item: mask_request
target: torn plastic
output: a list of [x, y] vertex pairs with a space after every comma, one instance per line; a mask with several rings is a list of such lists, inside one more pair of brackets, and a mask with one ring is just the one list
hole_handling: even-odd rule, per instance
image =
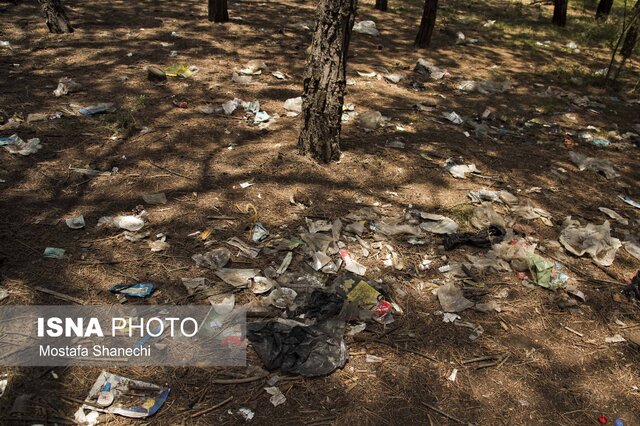
[[461, 289], [457, 288], [453, 283], [450, 282], [438, 288], [437, 293], [437, 297], [444, 312], [461, 312], [474, 306], [473, 302], [465, 298]]
[[266, 69], [266, 64], [264, 61], [255, 59], [249, 61], [245, 64], [244, 68], [240, 70], [240, 73], [247, 75], [258, 75], [262, 73], [262, 70]]
[[441, 215], [425, 213], [421, 213], [421, 218], [426, 220], [419, 225], [420, 229], [429, 232], [437, 234], [451, 234], [456, 232], [459, 228], [458, 224], [456, 222], [449, 218]]
[[348, 358], [348, 351], [343, 338], [345, 323], [336, 319], [313, 325], [308, 325], [292, 320], [277, 319], [272, 321], [249, 323], [247, 327], [247, 336], [256, 352], [268, 370], [280, 369], [284, 373], [299, 374], [306, 377], [324, 376], [331, 373], [338, 368], [342, 368]]
[[505, 92], [511, 89], [512, 85], [509, 81], [498, 82], [487, 80], [482, 80], [476, 81], [470, 80], [466, 80], [458, 83], [457, 89], [464, 92], [478, 92], [485, 95], [492, 94], [496, 94]]
[[255, 277], [260, 274], [260, 270], [256, 269], [242, 269], [222, 268], [214, 272], [216, 276], [226, 283], [231, 285], [237, 288], [243, 288], [249, 286], [249, 281]]
[[467, 173], [480, 173], [480, 171], [476, 168], [475, 164], [462, 165], [458, 165], [448, 160], [444, 168], [446, 172], [447, 171], [454, 177], [458, 178], [465, 179]]
[[150, 194], [143, 194], [142, 198], [143, 198], [144, 202], [150, 204], [166, 204], [167, 200], [165, 193], [152, 193]]
[[115, 227], [129, 231], [134, 232], [138, 231], [144, 227], [144, 223], [143, 219], [139, 216], [128, 215], [126, 216], [122, 216], [110, 217], [106, 216], [100, 218], [98, 222], [98, 226], [102, 226]]
[[302, 112], [302, 97], [298, 97], [294, 98], [291, 98], [286, 100], [283, 105], [284, 109], [290, 112], [295, 113], [297, 114]]
[[612, 219], [616, 220], [616, 221], [625, 225], [628, 225], [629, 223], [628, 219], [625, 218], [616, 212], [608, 208], [604, 207], [599, 207], [598, 210], [603, 213], [605, 214]]
[[31, 154], [35, 153], [42, 148], [39, 138], [28, 139], [27, 142], [23, 141], [16, 133], [7, 138], [0, 138], [0, 146], [3, 146], [6, 150], [12, 154], [18, 154], [23, 156], [27, 156]]
[[379, 36], [379, 31], [377, 30], [375, 22], [370, 20], [367, 20], [358, 22], [353, 25], [353, 31], [357, 33], [361, 33], [370, 35], [375, 36]]
[[512, 194], [507, 191], [493, 191], [487, 190], [481, 189], [483, 190], [469, 192], [468, 195], [472, 202], [479, 203], [485, 201], [502, 203], [512, 205], [518, 204], [518, 198]]
[[523, 204], [515, 207], [513, 207], [511, 216], [514, 218], [521, 218], [526, 220], [530, 220], [539, 219], [547, 226], [553, 226], [551, 214], [545, 210], [534, 206], [528, 201]]
[[59, 97], [80, 90], [81, 86], [80, 84], [67, 77], [62, 77], [59, 81], [57, 88], [53, 92], [54, 96]]
[[577, 166], [580, 171], [591, 170], [603, 174], [608, 179], [619, 177], [619, 174], [615, 170], [611, 162], [607, 160], [589, 157], [571, 150], [569, 154], [571, 161]]
[[196, 266], [209, 268], [215, 270], [223, 268], [227, 264], [230, 259], [231, 253], [227, 248], [222, 247], [200, 254], [196, 254], [191, 257], [196, 262]]
[[570, 216], [565, 219], [563, 224], [564, 228], [561, 233], [559, 240], [562, 245], [570, 252], [577, 256], [581, 256], [588, 254], [598, 264], [602, 266], [610, 266], [614, 261], [616, 252], [622, 245], [620, 241], [616, 238], [611, 237], [609, 220], [600, 225], [588, 224], [584, 227], [580, 227], [580, 221], [572, 220]]
[[478, 229], [484, 229], [491, 225], [505, 226], [505, 222], [501, 215], [496, 212], [490, 202], [483, 202], [478, 206], [474, 207], [470, 221], [471, 225]]
[[378, 111], [369, 111], [359, 115], [359, 120], [358, 122], [360, 126], [366, 129], [373, 130], [380, 126], [383, 121], [383, 115]]

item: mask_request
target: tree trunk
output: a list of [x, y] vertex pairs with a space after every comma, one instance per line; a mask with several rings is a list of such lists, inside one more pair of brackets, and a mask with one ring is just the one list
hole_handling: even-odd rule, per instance
[[209, 21], [220, 23], [229, 22], [228, 8], [228, 4], [227, 0], [208, 0], [208, 17]]
[[607, 19], [611, 11], [613, 4], [614, 0], [600, 0], [597, 8], [596, 15], [596, 19], [600, 19], [605, 20]]
[[554, 0], [554, 11], [552, 21], [552, 23], [561, 27], [565, 27], [566, 25], [567, 18], [568, 0]]
[[326, 163], [340, 158], [339, 143], [342, 111], [346, 81], [346, 66], [348, 49], [358, 0], [319, 0], [318, 16], [311, 44], [310, 53], [305, 73], [302, 112], [302, 127], [298, 140], [298, 144], [301, 154], [310, 156], [318, 161]]
[[388, 5], [388, 1], [386, 0], [376, 0], [375, 7], [375, 9], [382, 11], [387, 11]]
[[425, 0], [422, 18], [418, 33], [415, 40], [415, 46], [419, 48], [427, 48], [429, 47], [432, 35], [435, 25], [437, 8], [438, 0]]
[[621, 54], [625, 60], [630, 58], [637, 43], [640, 25], [640, 0], [638, 0], [635, 5], [633, 9], [632, 20], [620, 50]]
[[60, 0], [38, 0], [41, 6], [43, 15], [45, 19], [48, 28], [50, 32], [59, 34], [66, 33], [70, 33], [75, 31], [70, 23], [65, 11]]

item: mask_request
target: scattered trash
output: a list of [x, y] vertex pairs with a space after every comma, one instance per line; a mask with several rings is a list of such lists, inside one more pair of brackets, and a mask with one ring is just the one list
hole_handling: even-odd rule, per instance
[[152, 66], [148, 66], [147, 69], [147, 78], [152, 81], [166, 81], [167, 79], [167, 74], [162, 69]]
[[359, 124], [362, 128], [373, 130], [380, 126], [383, 121], [383, 115], [378, 111], [369, 111], [359, 115]]
[[[9, 297], [9, 292], [7, 288], [2, 286], [0, 286], [0, 301], [1, 301]], [[2, 381], [0, 381], [0, 396], [1, 398], [4, 389], [2, 389]]]
[[284, 109], [290, 112], [297, 114], [302, 112], [302, 97], [296, 97], [298, 98], [293, 98], [287, 99], [284, 103]]
[[379, 36], [379, 31], [377, 30], [375, 22], [370, 20], [366, 20], [358, 22], [353, 25], [353, 31], [359, 33], [366, 34], [374, 36]]
[[353, 259], [351, 254], [346, 250], [340, 250], [340, 254], [341, 258], [344, 263], [345, 270], [356, 274], [361, 276], [365, 276], [367, 268], [354, 260]]
[[25, 142], [16, 134], [14, 134], [9, 137], [5, 138], [0, 138], [0, 146], [2, 146], [8, 151], [13, 154], [19, 154], [25, 156], [35, 153], [42, 148], [39, 138], [35, 138], [29, 139]]
[[451, 282], [437, 288], [437, 297], [444, 312], [461, 312], [474, 306], [474, 303], [464, 297], [462, 290], [457, 287]]
[[238, 84], [250, 84], [252, 81], [252, 77], [247, 75], [241, 75], [236, 72], [233, 72], [232, 77], [232, 81]]
[[129, 296], [143, 298], [147, 297], [153, 293], [155, 287], [152, 283], [144, 282], [146, 283], [122, 284], [118, 284], [111, 287], [109, 291], [114, 294], [123, 294]]
[[348, 357], [348, 351], [343, 336], [345, 327], [344, 322], [337, 320], [330, 320], [313, 325], [309, 325], [293, 320], [278, 319], [247, 324], [247, 336], [256, 352], [269, 371], [279, 369], [283, 372], [310, 377], [327, 375], [336, 369], [343, 367]]
[[260, 271], [257, 269], [242, 269], [220, 268], [215, 271], [215, 275], [219, 278], [226, 283], [231, 285], [237, 288], [243, 288], [249, 286], [249, 281], [260, 274]]
[[504, 228], [498, 225], [490, 225], [487, 229], [474, 233], [464, 232], [466, 233], [456, 233], [444, 236], [444, 247], [446, 251], [451, 250], [461, 245], [469, 245], [482, 248], [487, 248], [491, 247], [492, 243], [499, 243], [504, 239], [506, 232]]
[[616, 221], [625, 225], [628, 225], [629, 223], [628, 219], [625, 218], [616, 212], [610, 209], [603, 207], [599, 207], [598, 210], [605, 214], [610, 218], [616, 220]]
[[31, 113], [33, 114], [28, 114], [27, 119], [27, 123], [39, 122], [40, 121], [45, 121], [49, 118], [49, 114], [37, 113]]
[[639, 208], [640, 210], [640, 201], [635, 200], [631, 198], [631, 197], [627, 195], [623, 196], [624, 195], [619, 195], [618, 198], [619, 198], [625, 202], [625, 203], [630, 205], [636, 208]]
[[252, 420], [255, 415], [255, 414], [251, 409], [247, 408], [240, 408], [238, 411], [241, 416], [247, 421]]
[[167, 77], [176, 77], [187, 78], [192, 77], [193, 73], [197, 71], [197, 67], [186, 65], [188, 64], [175, 64], [164, 69], [164, 72]]
[[276, 71], [271, 73], [273, 76], [280, 80], [282, 80], [286, 79], [286, 78], [285, 74], [280, 71]]
[[447, 378], [446, 378], [448, 381], [455, 382], [457, 377], [458, 369], [456, 368], [455, 367]]
[[463, 124], [464, 120], [455, 112], [451, 112], [447, 113], [443, 113], [443, 116], [448, 120], [455, 124]]
[[618, 343], [625, 342], [626, 340], [624, 337], [619, 334], [615, 334], [614, 336], [608, 337], [605, 338], [605, 343]]
[[445, 165], [444, 170], [449, 172], [452, 176], [458, 178], [465, 179], [467, 173], [475, 173], [479, 174], [481, 172], [476, 168], [475, 164], [459, 165], [449, 161]]
[[438, 234], [451, 234], [457, 231], [459, 227], [457, 223], [451, 219], [447, 217], [441, 215], [426, 213], [422, 212], [420, 216], [426, 221], [421, 223], [419, 226], [424, 231], [433, 233]]
[[65, 222], [67, 226], [71, 229], [79, 229], [84, 228], [85, 224], [85, 221], [83, 215], [79, 215], [79, 216], [72, 217], [65, 219]]
[[83, 115], [88, 116], [99, 114], [107, 112], [111, 112], [115, 111], [115, 103], [99, 103], [80, 109], [79, 113]]
[[603, 174], [608, 180], [620, 176], [614, 169], [612, 164], [607, 160], [592, 158], [576, 152], [572, 150], [569, 154], [571, 161], [577, 166], [580, 171], [591, 170]]
[[366, 354], [365, 357], [365, 362], [370, 363], [378, 363], [383, 362], [383, 358], [370, 354]]
[[108, 372], [102, 371], [89, 393], [79, 411], [89, 410], [118, 415], [130, 418], [145, 418], [153, 415], [162, 407], [168, 396], [170, 389], [161, 387], [154, 384], [126, 378]]
[[149, 241], [149, 246], [151, 251], [154, 252], [158, 252], [163, 251], [169, 248], [170, 246], [166, 241], [166, 235], [162, 234], [158, 234], [155, 241]]
[[142, 197], [145, 203], [152, 204], [166, 204], [167, 200], [165, 193], [155, 193], [151, 194], [144, 194]]
[[258, 75], [262, 73], [262, 70], [266, 69], [266, 62], [259, 60], [251, 60], [246, 63], [244, 68], [240, 70], [240, 73], [246, 75]]
[[106, 216], [100, 218], [98, 222], [98, 226], [103, 226], [114, 227], [127, 230], [128, 231], [134, 232], [138, 231], [144, 227], [144, 222], [142, 218], [138, 216], [126, 215], [128, 216], [122, 216], [110, 217]]
[[593, 138], [588, 141], [592, 144], [591, 145], [598, 147], [607, 147], [610, 145], [610, 141], [606, 139], [602, 138]]
[[626, 251], [631, 255], [637, 259], [640, 260], [640, 245], [631, 241], [624, 241], [622, 244]]
[[519, 202], [517, 197], [507, 191], [492, 191], [483, 189], [483, 190], [469, 192], [468, 195], [472, 202], [480, 203], [484, 201], [497, 202], [506, 204], [511, 205], [515, 205]]
[[62, 77], [59, 81], [57, 88], [53, 92], [54, 96], [59, 97], [71, 93], [76, 92], [80, 90], [82, 86], [78, 83], [67, 77]]
[[65, 254], [65, 250], [61, 248], [50, 247], [46, 247], [43, 254], [44, 258], [63, 259]]
[[384, 79], [385, 79], [395, 84], [399, 83], [404, 77], [404, 75], [396, 73], [388, 73], [383, 75]]
[[252, 240], [255, 244], [261, 242], [267, 238], [270, 234], [268, 230], [259, 222], [256, 222], [253, 227]]
[[357, 73], [360, 77], [369, 78], [371, 79], [376, 77], [378, 75], [376, 72], [372, 71], [368, 72], [356, 71]]
[[630, 301], [631, 300], [635, 299], [640, 301], [640, 269], [632, 279], [630, 284], [624, 289], [624, 293]]
[[274, 407], [276, 407], [286, 402], [286, 398], [283, 393], [282, 393], [278, 387], [273, 386], [271, 387], [266, 387], [264, 388], [267, 393], [272, 396], [270, 397], [270, 401]]
[[442, 69], [434, 65], [434, 64], [427, 60], [419, 58], [414, 69], [415, 72], [421, 75], [427, 76], [434, 80], [439, 80], [444, 77], [450, 75], [446, 69]]
[[619, 239], [611, 237], [609, 221], [605, 221], [602, 225], [587, 224], [585, 227], [581, 227], [579, 221], [573, 220], [568, 215], [563, 224], [563, 228], [559, 240], [562, 245], [570, 252], [577, 256], [582, 256], [586, 254], [590, 255], [596, 263], [602, 266], [610, 266], [614, 261], [616, 252], [622, 245]]
[[511, 89], [512, 85], [509, 81], [498, 82], [486, 80], [475, 81], [471, 80], [466, 80], [461, 82], [457, 85], [457, 89], [464, 92], [477, 92], [486, 95], [503, 93]]

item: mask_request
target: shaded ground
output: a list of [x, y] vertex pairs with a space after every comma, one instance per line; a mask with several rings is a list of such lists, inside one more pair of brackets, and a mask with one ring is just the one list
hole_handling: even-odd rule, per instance
[[[567, 214], [586, 222], [602, 223], [601, 205], [629, 217], [630, 226], [613, 225], [616, 236], [637, 232], [639, 212], [616, 198], [625, 191], [638, 198], [640, 175], [637, 146], [613, 136], [632, 131], [640, 122], [639, 94], [628, 91], [638, 79], [638, 61], [630, 63], [619, 88], [605, 89], [593, 83], [595, 72], [607, 66], [607, 42], [613, 38], [613, 23], [597, 28], [579, 4], [572, 10], [567, 30], [550, 27], [551, 8], [508, 2], [454, 2], [443, 5], [430, 52], [411, 49], [422, 4], [414, 0], [391, 5], [390, 13], [375, 12], [371, 1], [361, 3], [358, 20], [374, 19], [382, 36], [353, 35], [347, 99], [359, 113], [379, 109], [393, 125], [368, 133], [348, 122], [343, 129], [343, 155], [341, 163], [321, 166], [295, 154], [299, 120], [284, 116], [283, 101], [299, 95], [309, 32], [298, 27], [301, 22], [313, 26], [313, 3], [289, 1], [231, 1], [233, 21], [223, 26], [208, 23], [203, 2], [110, 2], [68, 2], [76, 33], [63, 36], [47, 34], [34, 2], [0, 3], [0, 40], [10, 40], [14, 50], [0, 50], [0, 106], [6, 115], [63, 112], [61, 119], [21, 125], [18, 134], [24, 139], [40, 137], [43, 150], [24, 158], [0, 151], [2, 285], [10, 290], [2, 304], [56, 304], [62, 302], [32, 289], [36, 284], [97, 304], [118, 303], [107, 289], [117, 282], [152, 281], [159, 289], [145, 304], [203, 303], [188, 297], [179, 278], [202, 276], [190, 256], [203, 251], [202, 242], [187, 235], [212, 227], [212, 239], [223, 241], [232, 236], [246, 237], [246, 218], [235, 205], [255, 204], [262, 222], [273, 234], [296, 235], [305, 217], [334, 219], [367, 205], [383, 206], [387, 215], [398, 218], [408, 206], [452, 216], [468, 229], [468, 191], [484, 188], [505, 189], [548, 210], [554, 216], [554, 228], [532, 220], [530, 234], [541, 242], [558, 238], [561, 222]], [[628, 343], [604, 344], [604, 337], [632, 331], [640, 324], [637, 305], [612, 300], [620, 285], [578, 282], [588, 301], [572, 312], [558, 308], [553, 292], [523, 286], [512, 273], [487, 277], [485, 301], [509, 289], [501, 313], [464, 312], [463, 319], [483, 326], [484, 335], [471, 342], [468, 329], [441, 322], [440, 306], [428, 285], [446, 279], [436, 268], [478, 250], [461, 249], [445, 254], [434, 236], [425, 246], [412, 246], [400, 239], [390, 239], [407, 266], [402, 272], [383, 267], [381, 258], [362, 259], [370, 278], [380, 278], [390, 286], [406, 314], [388, 328], [371, 324], [361, 338], [347, 338], [351, 356], [345, 368], [321, 379], [284, 378], [278, 385], [288, 398], [284, 406], [272, 407], [262, 381], [236, 386], [209, 385], [208, 379], [246, 375], [246, 371], [154, 368], [118, 369], [118, 373], [172, 387], [170, 399], [149, 424], [243, 424], [237, 408], [251, 407], [255, 424], [450, 424], [426, 405], [431, 404], [465, 422], [479, 424], [596, 424], [598, 415], [623, 418], [628, 425], [640, 424], [638, 350]], [[34, 417], [57, 416], [70, 421], [100, 370], [75, 367], [48, 369], [9, 369], [10, 384], [0, 402], [0, 413], [7, 413], [17, 395], [31, 393], [38, 408]], [[130, 212], [143, 203], [142, 193], [166, 192], [168, 204], [147, 207], [150, 234], [168, 233], [170, 249], [152, 254], [146, 243], [131, 243], [96, 225], [99, 217]], [[604, 150], [579, 141], [576, 151], [611, 161], [622, 177], [609, 180], [591, 171], [579, 172], [570, 160], [562, 133], [583, 131], [590, 124], [617, 143]], [[260, 101], [262, 110], [282, 116], [264, 131], [242, 119], [240, 111], [231, 116], [201, 114], [199, 107], [216, 106], [234, 97]], [[167, 66], [178, 62], [196, 65], [201, 70], [192, 78], [155, 85], [146, 79], [146, 65]], [[467, 119], [480, 116], [488, 105], [496, 109], [487, 123], [506, 131], [492, 137], [477, 136], [469, 125], [455, 126], [441, 117], [452, 109]], [[412, 67], [423, 56], [448, 69], [451, 77], [425, 83], [425, 91], [411, 90]], [[510, 79], [515, 88], [497, 95], [465, 94], [455, 89], [460, 79]], [[460, 156], [494, 179], [456, 180], [441, 170], [445, 159]], [[251, 59], [264, 59], [269, 69], [247, 86], [231, 83], [231, 72]], [[98, 102], [116, 102], [119, 113], [90, 117], [72, 115], [74, 108]], [[629, 278], [638, 268], [638, 261], [621, 249], [610, 273]], [[358, 76], [355, 72], [384, 69], [408, 75], [399, 85]], [[478, 370], [460, 362], [467, 358], [509, 353], [502, 365]], [[587, 260], [567, 256], [562, 260], [588, 277], [612, 280]], [[81, 91], [57, 99], [51, 93], [65, 75], [84, 85]], [[69, 231], [63, 222], [47, 226], [48, 220], [83, 213], [88, 226], [80, 231]], [[598, 105], [581, 105], [570, 97], [540, 96], [549, 86], [587, 97]], [[70, 170], [70, 166], [119, 171], [113, 175], [90, 178]], [[314, 204], [304, 210], [289, 203], [296, 190], [307, 194]], [[40, 255], [47, 245], [66, 249], [65, 260], [45, 259]], [[436, 97], [440, 105], [431, 112], [416, 112], [411, 105]], [[191, 420], [190, 415], [231, 396], [235, 398], [223, 407]], [[455, 45], [457, 30], [481, 41], [476, 45]], [[279, 264], [282, 254], [258, 257], [256, 266]], [[415, 267], [425, 255], [434, 260], [431, 269], [421, 273]], [[388, 141], [399, 138], [406, 144], [403, 150], [384, 147]], [[365, 353], [383, 357], [383, 363], [365, 363]], [[445, 380], [453, 368], [460, 370], [456, 382]], [[283, 70], [289, 78], [277, 81], [270, 73]], [[565, 46], [570, 39], [578, 42], [579, 54]], [[532, 119], [559, 126], [524, 125]], [[188, 102], [187, 109], [175, 108], [173, 100]], [[134, 423], [113, 416], [109, 424]], [[298, 255], [291, 268], [299, 268], [304, 259]], [[482, 26], [487, 19], [498, 20], [492, 28]], [[255, 184], [245, 190], [239, 186], [245, 180]], [[250, 349], [251, 364], [261, 365]], [[234, 220], [211, 219], [224, 214]], [[240, 304], [254, 297], [242, 294]], [[234, 266], [247, 261], [234, 257]], [[141, 135], [143, 126], [154, 130]]]

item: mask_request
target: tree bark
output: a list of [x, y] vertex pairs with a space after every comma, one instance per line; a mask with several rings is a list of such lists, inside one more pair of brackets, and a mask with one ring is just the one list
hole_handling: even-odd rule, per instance
[[219, 23], [229, 22], [228, 5], [227, 0], [208, 0], [208, 20]]
[[60, 0], [38, 0], [41, 6], [43, 15], [45, 19], [48, 28], [50, 32], [59, 34], [66, 33], [71, 33], [75, 30], [70, 23], [63, 6]]
[[428, 48], [430, 44], [435, 25], [437, 9], [438, 0], [425, 0], [424, 8], [420, 26], [415, 41], [415, 46], [419, 48]]
[[346, 84], [346, 74], [347, 54], [358, 0], [319, 0], [318, 16], [312, 40], [310, 53], [305, 73], [302, 110], [302, 127], [298, 140], [298, 146], [301, 154], [310, 156], [318, 161], [326, 163], [339, 159], [340, 155], [339, 141], [340, 137], [342, 109]]
[[375, 7], [375, 9], [382, 11], [387, 11], [388, 7], [388, 0], [376, 0]]
[[600, 19], [605, 20], [607, 19], [611, 11], [613, 4], [614, 0], [600, 0], [597, 8], [596, 15], [596, 19]]
[[554, 10], [553, 14], [552, 23], [556, 25], [561, 27], [565, 27], [566, 25], [567, 18], [568, 0], [554, 0]]
[[621, 54], [625, 60], [630, 58], [637, 44], [640, 25], [640, 0], [638, 0], [635, 5], [633, 9], [632, 20], [620, 50]]

